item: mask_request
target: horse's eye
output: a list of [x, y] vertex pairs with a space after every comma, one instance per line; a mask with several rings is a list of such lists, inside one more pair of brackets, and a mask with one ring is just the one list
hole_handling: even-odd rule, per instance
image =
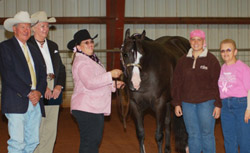
[[125, 53], [124, 52], [123, 57], [127, 57], [129, 56]]

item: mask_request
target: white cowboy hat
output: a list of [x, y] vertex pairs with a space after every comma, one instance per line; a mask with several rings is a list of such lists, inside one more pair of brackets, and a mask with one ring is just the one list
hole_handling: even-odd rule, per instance
[[33, 24], [37, 22], [37, 20], [34, 20], [32, 21], [28, 12], [24, 11], [21, 11], [17, 13], [14, 17], [15, 18], [9, 18], [4, 21], [4, 28], [8, 31], [13, 32], [13, 27], [15, 24], [22, 23], [28, 23]]
[[56, 22], [56, 19], [53, 17], [52, 17], [48, 19], [46, 12], [42, 11], [39, 11], [31, 15], [31, 20], [35, 20], [39, 22], [45, 22], [52, 23]]

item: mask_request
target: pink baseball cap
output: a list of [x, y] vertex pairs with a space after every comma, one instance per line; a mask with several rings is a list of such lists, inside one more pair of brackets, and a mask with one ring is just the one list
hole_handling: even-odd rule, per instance
[[205, 33], [205, 32], [199, 29], [196, 29], [190, 32], [190, 39], [193, 37], [199, 37], [203, 39], [205, 41], [203, 46], [206, 47], [206, 41], [205, 36], [206, 38]]

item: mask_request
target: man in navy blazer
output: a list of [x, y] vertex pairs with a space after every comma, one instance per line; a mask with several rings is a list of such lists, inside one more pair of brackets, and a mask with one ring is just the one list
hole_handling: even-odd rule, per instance
[[39, 11], [31, 15], [31, 19], [38, 20], [38, 23], [32, 27], [33, 33], [34, 31], [34, 36], [30, 36], [32, 37], [27, 41], [35, 45], [42, 55], [47, 69], [47, 86], [44, 99], [46, 117], [42, 119], [40, 130], [40, 143], [35, 150], [34, 153], [53, 153], [53, 150], [56, 138], [57, 132], [57, 125], [58, 121], [59, 107], [62, 102], [62, 91], [65, 86], [66, 78], [65, 66], [63, 65], [58, 49], [58, 45], [54, 42], [48, 39], [47, 38], [49, 31], [49, 23], [53, 23], [57, 21], [54, 17], [48, 18], [46, 12], [42, 11]]
[[9, 31], [14, 33], [13, 37], [0, 43], [0, 70], [2, 82], [1, 108], [8, 120], [8, 129], [10, 137], [8, 141], [8, 152], [33, 152], [39, 143], [39, 128], [41, 120], [41, 116], [45, 116], [43, 100], [42, 99], [44, 93], [47, 85], [46, 80], [46, 67], [41, 56], [35, 47], [31, 44], [27, 43], [31, 33], [31, 24], [36, 22], [31, 20], [28, 12], [20, 11], [13, 18], [9, 18], [4, 21], [4, 28]]

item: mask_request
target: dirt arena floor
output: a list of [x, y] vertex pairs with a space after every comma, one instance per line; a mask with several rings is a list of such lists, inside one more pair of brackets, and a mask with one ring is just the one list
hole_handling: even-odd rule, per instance
[[[104, 133], [102, 143], [100, 147], [100, 153], [139, 153], [139, 146], [138, 141], [136, 137], [135, 128], [133, 121], [129, 118], [127, 122], [127, 128], [124, 132], [123, 126], [118, 117], [116, 109], [115, 100], [112, 105], [112, 113], [110, 117], [106, 117], [105, 120]], [[77, 125], [70, 113], [69, 108], [61, 108], [60, 113], [58, 127], [58, 131], [57, 138], [54, 150], [54, 153], [78, 153], [79, 141], [79, 133]], [[150, 111], [145, 116], [144, 124], [145, 128], [145, 148], [147, 153], [157, 153], [157, 147], [156, 142], [154, 137], [155, 131], [155, 120], [153, 116]], [[7, 122], [6, 118], [2, 115], [0, 122], [0, 153], [7, 153], [7, 142], [8, 138]], [[215, 129], [216, 145], [216, 149], [217, 153], [225, 153], [223, 145], [223, 138], [221, 129], [220, 120], [217, 120]], [[171, 141], [172, 153], [175, 153], [174, 146], [173, 137], [171, 137]]]

